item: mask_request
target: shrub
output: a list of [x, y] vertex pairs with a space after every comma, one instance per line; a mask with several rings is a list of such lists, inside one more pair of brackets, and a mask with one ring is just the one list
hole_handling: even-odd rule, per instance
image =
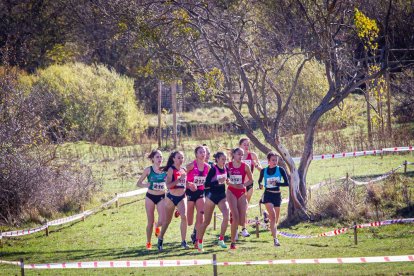
[[72, 63], [64, 65], [53, 65], [43, 70], [39, 70], [33, 83], [32, 89], [41, 92], [44, 98], [50, 99], [48, 103], [48, 111], [43, 118], [47, 123], [57, 120], [61, 121], [60, 132], [52, 129], [53, 136], [67, 135], [71, 132], [77, 140], [85, 140], [113, 144], [122, 144], [135, 142], [138, 135], [142, 133], [148, 125], [142, 110], [138, 109], [133, 86], [133, 80], [108, 69], [102, 65], [90, 66], [79, 63]]
[[96, 186], [89, 168], [80, 166], [73, 162], [61, 160], [58, 163], [55, 159], [56, 146], [47, 143], [46, 130], [53, 125], [45, 125], [41, 118], [43, 112], [47, 108], [43, 102], [44, 98], [36, 89], [29, 94], [24, 92], [17, 83], [16, 71], [2, 68], [0, 72], [0, 224], [4, 223], [16, 225], [25, 220], [29, 219], [41, 221], [42, 217], [47, 217], [58, 211], [68, 211], [71, 206], [78, 206], [90, 197]]
[[364, 197], [358, 194], [358, 192], [354, 187], [349, 185], [345, 182], [341, 182], [339, 183], [332, 183], [332, 185], [327, 186], [312, 192], [312, 197], [308, 204], [309, 211], [314, 215], [316, 220], [325, 219], [335, 219], [348, 222], [351, 222], [359, 219], [361, 215], [365, 212]]

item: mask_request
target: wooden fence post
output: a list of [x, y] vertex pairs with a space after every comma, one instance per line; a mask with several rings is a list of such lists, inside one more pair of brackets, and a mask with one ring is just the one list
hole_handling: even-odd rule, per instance
[[217, 262], [216, 254], [213, 254], [213, 275], [216, 276], [218, 275]]
[[45, 222], [46, 226], [45, 231], [46, 236], [48, 237], [49, 235], [48, 222], [46, 218]]
[[20, 262], [21, 274], [23, 276], [25, 275], [24, 264], [24, 259], [22, 258], [20, 258]]
[[[213, 224], [213, 229], [216, 230], [216, 220], [217, 216], [215, 211], [214, 213]], [[213, 257], [215, 255], [214, 253]]]
[[82, 217], [82, 221], [85, 221], [84, 206], [82, 204], [81, 206], [81, 211], [83, 215]]
[[256, 237], [259, 237], [259, 227], [260, 223], [259, 225], [259, 220], [257, 216], [255, 217], [256, 221], [255, 224], [256, 222]]
[[354, 230], [354, 242], [356, 246], [358, 244], [357, 235], [357, 226], [355, 221], [353, 226]]

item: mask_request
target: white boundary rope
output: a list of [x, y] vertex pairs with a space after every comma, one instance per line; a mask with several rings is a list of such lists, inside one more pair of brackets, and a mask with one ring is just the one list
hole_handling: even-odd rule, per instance
[[[140, 261], [136, 260], [112, 261], [101, 261], [79, 262], [56, 263], [36, 264], [25, 264], [23, 269], [63, 269], [114, 268], [140, 268], [163, 267], [205, 266], [204, 265], [224, 266], [247, 265], [260, 265], [301, 264], [351, 264], [374, 263], [403, 262], [414, 262], [414, 255], [400, 255], [398, 256], [381, 256], [359, 257], [348, 257], [326, 258], [302, 259], [265, 260], [259, 261], [220, 262], [206, 259], [192, 260], [144, 260]], [[15, 262], [1, 261], [0, 259], [0, 263], [15, 265], [20, 266], [21, 262]]]
[[[337, 153], [331, 154], [327, 154], [313, 155], [312, 160], [317, 160], [334, 159], [351, 157], [355, 157], [373, 155], [382, 154], [385, 152], [394, 152], [413, 151], [413, 146], [405, 146], [401, 147], [383, 148], [379, 150], [374, 149], [374, 150], [359, 151], [347, 152]], [[294, 162], [298, 162], [300, 161], [300, 157], [293, 157]], [[260, 160], [261, 165], [265, 165], [267, 164], [267, 160]]]
[[82, 219], [93, 214], [97, 212], [101, 209], [105, 208], [111, 205], [116, 202], [120, 198], [125, 198], [143, 194], [147, 192], [147, 188], [143, 188], [116, 195], [115, 197], [99, 206], [91, 210], [87, 210], [81, 213], [77, 214], [67, 217], [47, 222], [47, 223], [36, 228], [27, 229], [21, 230], [17, 230], [5, 232], [0, 232], [0, 239], [7, 237], [14, 237], [32, 234], [40, 231], [44, 230], [50, 226], [56, 226]]

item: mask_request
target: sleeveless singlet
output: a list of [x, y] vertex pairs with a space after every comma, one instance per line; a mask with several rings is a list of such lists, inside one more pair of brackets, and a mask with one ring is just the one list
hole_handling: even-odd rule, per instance
[[150, 184], [148, 188], [149, 190], [160, 191], [164, 191], [166, 188], [166, 184], [165, 180], [166, 176], [166, 172], [158, 173], [155, 172], [152, 166], [150, 166], [150, 173], [147, 177], [147, 180], [149, 183]]
[[246, 165], [250, 166], [251, 170], [252, 174], [253, 173], [254, 167], [254, 159], [253, 161], [250, 151], [245, 159], [241, 161], [247, 164]]
[[245, 181], [246, 176], [246, 172], [245, 168], [246, 164], [242, 162], [241, 161], [241, 166], [238, 168], [233, 167], [233, 162], [229, 162], [228, 165], [228, 169], [230, 176], [230, 180], [231, 184], [238, 186], [241, 188], [244, 188], [243, 184]]
[[276, 166], [276, 170], [274, 174], [270, 175], [268, 173], [269, 166], [264, 169], [264, 185], [265, 189], [272, 189], [279, 190], [279, 185], [278, 187], [277, 183], [282, 183], [283, 179], [283, 178], [280, 171], [280, 167], [278, 166]]
[[186, 186], [186, 179], [181, 179], [180, 178], [182, 173], [182, 172], [186, 171], [182, 168], [179, 169], [181, 170], [177, 170], [174, 166], [170, 167], [173, 169], [173, 177], [172, 181], [179, 179], [181, 180], [176, 184], [176, 185], [170, 188], [170, 190], [173, 189], [184, 189]]
[[205, 185], [206, 178], [208, 174], [209, 168], [209, 167], [205, 162], [203, 171], [199, 171], [196, 160], [194, 160], [193, 163], [193, 169], [188, 172], [187, 176], [187, 180], [188, 182], [192, 182], [196, 185], [198, 190], [204, 190], [205, 188], [204, 183]]

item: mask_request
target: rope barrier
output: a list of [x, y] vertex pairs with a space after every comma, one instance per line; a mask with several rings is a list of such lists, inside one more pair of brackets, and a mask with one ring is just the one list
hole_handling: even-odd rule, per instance
[[[277, 265], [286, 264], [290, 265], [301, 264], [350, 264], [373, 263], [406, 262], [414, 262], [414, 255], [399, 255], [397, 256], [380, 256], [358, 257], [347, 257], [325, 258], [299, 259], [286, 259], [253, 261], [219, 262], [215, 259], [211, 260], [207, 259], [181, 260], [133, 260], [111, 261], [100, 261], [78, 262], [53, 263], [39, 264], [24, 264], [22, 268], [25, 269], [80, 269], [115, 268], [140, 268], [163, 267], [175, 267], [198, 266], [203, 266], [207, 265], [220, 266], [253, 265]], [[0, 260], [0, 263], [4, 263], [13, 265], [20, 266], [22, 262], [10, 262]]]
[[119, 198], [125, 198], [143, 194], [148, 190], [145, 188], [143, 189], [139, 189], [116, 195], [115, 197], [108, 201], [93, 209], [84, 211], [82, 213], [76, 214], [71, 216], [50, 221], [36, 228], [25, 229], [21, 230], [16, 230], [5, 232], [0, 232], [0, 239], [7, 237], [14, 237], [32, 234], [39, 232], [46, 229], [50, 226], [56, 226], [79, 220], [96, 213], [96, 212], [109, 206], [118, 201]]

